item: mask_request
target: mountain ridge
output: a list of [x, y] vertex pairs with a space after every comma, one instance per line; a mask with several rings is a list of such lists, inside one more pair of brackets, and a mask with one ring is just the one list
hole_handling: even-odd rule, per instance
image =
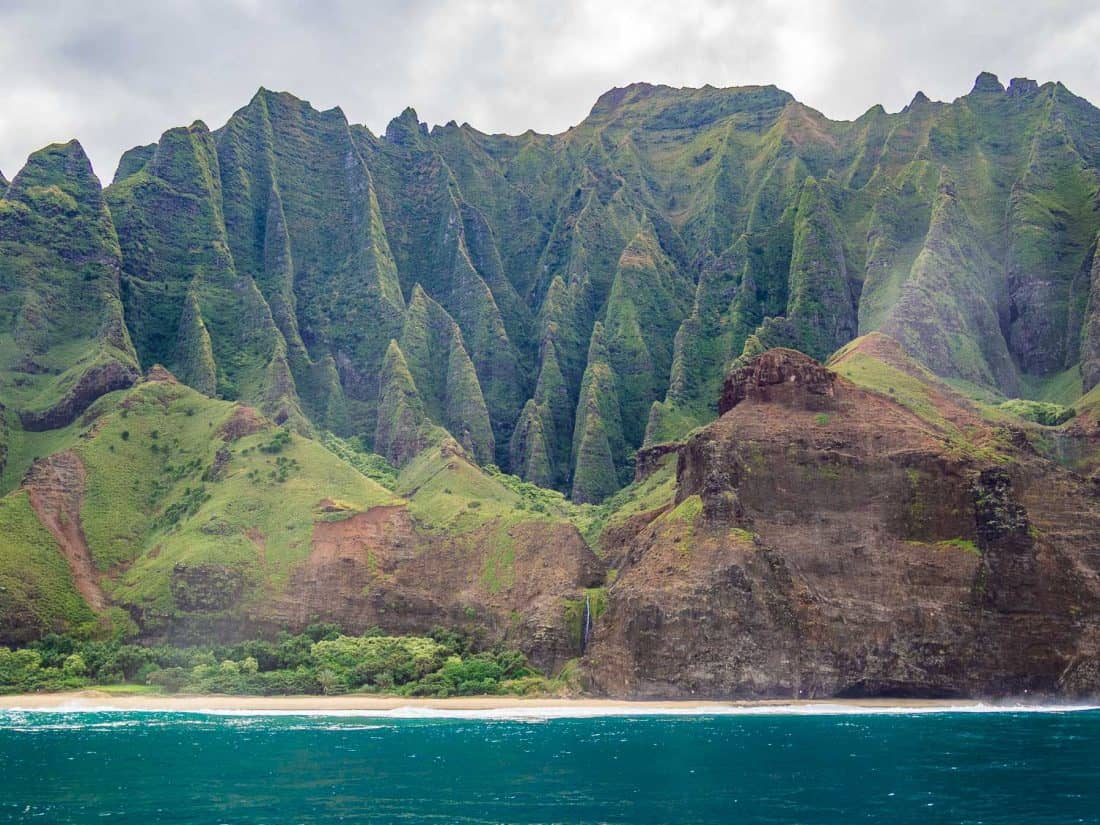
[[[833, 121], [773, 86], [686, 89], [636, 84], [603, 94], [586, 120], [560, 134], [488, 135], [454, 123], [429, 129], [410, 107], [378, 134], [290, 95], [262, 89], [218, 129], [195, 120], [125, 154], [106, 188], [76, 141], [36, 151], [0, 198], [0, 641], [20, 643], [53, 631], [174, 641], [262, 635], [332, 620], [353, 631], [427, 632], [441, 623], [520, 650], [553, 672], [579, 656], [591, 688], [612, 693], [756, 695], [1009, 692], [1030, 687], [1069, 694], [1096, 690], [1095, 556], [1089, 538], [1100, 481], [1100, 111], [1059, 85], [981, 74], [970, 93], [945, 104], [919, 94], [899, 113], [873, 107], [855, 121]], [[930, 623], [950, 666], [921, 646], [910, 612], [928, 609], [958, 624]], [[957, 666], [985, 633], [1005, 656], [969, 675]], [[1047, 630], [1061, 641], [1057, 656], [1020, 652]], [[849, 620], [867, 628], [868, 648], [835, 630]], [[934, 605], [904, 582], [910, 569], [933, 587]], [[681, 632], [702, 616], [720, 630], [689, 640]], [[847, 616], [812, 597], [828, 590], [849, 607]], [[895, 630], [872, 619], [897, 607]], [[744, 666], [707, 668], [735, 652]], [[803, 660], [769, 658], [804, 646]]]
[[[214, 132], [201, 122], [166, 131], [159, 142], [128, 150], [104, 193], [120, 240], [121, 298], [142, 366], [163, 363], [201, 392], [249, 402], [305, 433], [316, 427], [371, 440], [378, 429], [379, 380], [388, 341], [401, 339], [414, 290], [421, 290], [459, 329], [490, 419], [492, 462], [563, 490], [602, 497], [626, 481], [632, 453], [655, 438], [675, 437], [716, 414], [693, 385], [713, 388], [733, 360], [775, 346], [795, 346], [821, 359], [859, 334], [882, 328], [938, 373], [1010, 397], [1042, 394], [1038, 384], [1064, 372], [1080, 371], [1082, 395], [1100, 375], [1094, 269], [1100, 222], [1100, 112], [1056, 83], [1014, 78], [1007, 87], [983, 71], [968, 94], [942, 104], [919, 94], [899, 113], [873, 107], [854, 121], [833, 121], [774, 86], [676, 88], [640, 82], [605, 92], [582, 122], [558, 134], [487, 135], [465, 125], [427, 127], [409, 107], [378, 136], [348, 121], [339, 106], [321, 112], [288, 93], [261, 89]], [[611, 436], [616, 482], [585, 478], [604, 471], [577, 464], [578, 437], [601, 426], [582, 397], [597, 321], [603, 324], [610, 376], [600, 410], [621, 404], [625, 437]], [[702, 353], [700, 313], [723, 342], [713, 354]], [[633, 283], [663, 284], [654, 304], [639, 307]], [[439, 381], [420, 371], [426, 398], [443, 397]], [[712, 282], [737, 291], [732, 303], [707, 291]], [[690, 383], [682, 367], [690, 360], [697, 366]], [[433, 402], [432, 423], [447, 425]]]

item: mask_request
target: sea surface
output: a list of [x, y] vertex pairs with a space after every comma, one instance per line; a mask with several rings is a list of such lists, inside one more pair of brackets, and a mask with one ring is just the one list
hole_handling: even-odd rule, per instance
[[563, 710], [475, 712], [396, 711], [381, 715], [328, 715], [26, 711], [0, 711], [0, 821], [60, 823], [273, 823], [385, 822], [406, 823], [849, 823], [866, 822], [1051, 823], [1100, 822], [1100, 710], [967, 712], [935, 711], [854, 712], [843, 709], [766, 708], [726, 714], [640, 716], [584, 715], [562, 718]]

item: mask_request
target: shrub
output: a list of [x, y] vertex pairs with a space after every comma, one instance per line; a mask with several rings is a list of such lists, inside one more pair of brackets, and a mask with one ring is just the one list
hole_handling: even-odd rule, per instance
[[387, 636], [375, 629], [358, 636], [342, 635], [336, 625], [316, 622], [300, 635], [281, 634], [277, 641], [253, 640], [228, 645], [189, 647], [153, 646], [79, 640], [68, 636], [50, 635], [22, 649], [0, 648], [0, 693], [55, 690], [128, 681], [159, 687], [169, 692], [260, 694], [337, 694], [352, 690], [400, 692], [405, 695], [441, 696], [502, 693], [527, 693], [545, 689], [547, 682], [531, 669], [522, 653], [511, 650], [472, 652], [474, 640], [468, 633], [435, 627], [429, 636]]
[[1012, 399], [999, 404], [1000, 409], [1005, 410], [1026, 420], [1045, 426], [1058, 426], [1070, 420], [1076, 416], [1076, 410], [1072, 407], [1063, 407], [1057, 404], [1020, 399]]
[[291, 437], [288, 429], [283, 428], [276, 431], [270, 440], [264, 444], [260, 445], [260, 451], [267, 453], [278, 453], [282, 451], [286, 445], [290, 443]]

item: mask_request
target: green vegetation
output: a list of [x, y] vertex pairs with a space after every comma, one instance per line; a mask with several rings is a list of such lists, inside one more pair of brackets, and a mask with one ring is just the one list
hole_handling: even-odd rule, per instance
[[[831, 361], [840, 374], [908, 409], [952, 453], [997, 462], [1020, 417], [1047, 427], [1097, 418], [1100, 358], [1098, 110], [1054, 83], [1008, 95], [986, 77], [974, 92], [949, 104], [870, 111], [856, 123], [832, 122], [774, 87], [679, 89], [637, 84], [602, 97], [586, 120], [564, 135], [487, 136], [465, 125], [427, 130], [410, 109], [390, 123], [385, 139], [292, 96], [262, 90], [215, 132], [200, 122], [166, 131], [157, 143], [128, 152], [105, 191], [75, 141], [37, 151], [0, 197], [0, 628], [26, 638], [59, 629], [86, 638], [107, 636], [137, 616], [152, 634], [188, 620], [235, 621], [281, 595], [313, 550], [317, 529], [384, 505], [406, 506], [417, 530], [457, 552], [477, 550], [481, 570], [470, 582], [496, 596], [515, 588], [517, 540], [523, 530], [576, 526], [591, 547], [632, 518], [686, 535], [700, 513], [698, 497], [676, 505], [674, 460], [634, 483], [636, 458], [647, 447], [681, 438], [713, 418], [728, 369], [767, 347], [786, 344]], [[35, 461], [68, 449], [81, 464], [62, 492], [76, 501], [96, 576], [115, 612], [95, 615], [80, 595], [64, 557], [19, 487]], [[1077, 424], [1058, 431], [1023, 428], [1046, 451], [1083, 467], [1090, 460], [1070, 446]], [[977, 427], [947, 402], [952, 391], [975, 398], [981, 415], [1004, 429]], [[822, 480], [843, 479], [843, 469], [822, 465], [809, 470]]]
[[[187, 502], [188, 520], [154, 533], [147, 538], [144, 547], [159, 546], [159, 553], [142, 555], [119, 579], [111, 596], [124, 604], [138, 604], [155, 615], [173, 616], [178, 610], [170, 585], [177, 565], [200, 569], [209, 564], [230, 568], [242, 576], [252, 597], [260, 599], [267, 588], [277, 588], [284, 584], [292, 566], [307, 555], [314, 523], [322, 516], [317, 507], [324, 499], [340, 501], [347, 515], [397, 501], [392, 494], [334, 456], [318, 443], [292, 434], [276, 456], [260, 448], [271, 443], [271, 435], [261, 432], [233, 442], [222, 481], [204, 484], [200, 494], [176, 483], [167, 497], [170, 507]], [[116, 531], [108, 539], [121, 535]], [[262, 556], [256, 550], [262, 544]]]
[[1011, 399], [1000, 404], [998, 408], [1026, 420], [1046, 426], [1058, 426], [1072, 419], [1077, 414], [1073, 407], [1064, 407], [1054, 403], [1016, 399]]
[[439, 697], [493, 694], [533, 694], [553, 691], [557, 685], [534, 671], [521, 653], [502, 648], [477, 653], [468, 637], [438, 628], [428, 636], [387, 636], [376, 630], [360, 636], [343, 636], [335, 625], [315, 624], [298, 636], [282, 633], [276, 638], [202, 647], [148, 646], [111, 641], [90, 641], [55, 633], [20, 649], [0, 648], [0, 693], [20, 693], [106, 687], [140, 692], [142, 688], [169, 692], [268, 695], [285, 694], [393, 693], [398, 695]]
[[974, 541], [960, 538], [945, 540], [938, 542], [938, 546], [954, 548], [973, 555], [980, 555], [980, 551]]
[[925, 380], [860, 350], [857, 341], [839, 350], [829, 364], [836, 372], [860, 386], [887, 396], [908, 409], [920, 418], [937, 429], [957, 433], [957, 429], [943, 415], [934, 402], [930, 385], [935, 380], [931, 375]]
[[[94, 424], [61, 432], [53, 446], [72, 449], [86, 469], [81, 522], [97, 570], [117, 572], [101, 582], [114, 604], [142, 610], [148, 629], [181, 615], [189, 571], [225, 570], [236, 610], [284, 585], [293, 566], [308, 555], [314, 523], [332, 517], [319, 505], [326, 500], [340, 501], [343, 517], [400, 499], [317, 442], [257, 419], [255, 432], [227, 442], [219, 435], [241, 411], [229, 402], [213, 400], [172, 381], [148, 381], [127, 392], [104, 397], [96, 404]], [[15, 492], [0, 500], [0, 516], [8, 538], [0, 555], [0, 578], [13, 577], [0, 596], [0, 615], [34, 636], [44, 631], [96, 625], [97, 620], [73, 589], [67, 565], [52, 539], [30, 511], [25, 493]]]
[[584, 639], [584, 627], [586, 608], [589, 612], [589, 620], [593, 623], [607, 610], [608, 604], [607, 587], [585, 589], [583, 597], [576, 599], [565, 599], [563, 608], [568, 632], [571, 641], [575, 647], [582, 648]]
[[389, 490], [393, 490], [396, 484], [398, 472], [385, 458], [367, 450], [362, 443], [362, 438], [343, 439], [329, 431], [323, 431], [320, 435], [319, 442], [337, 456], [352, 466], [368, 478]]
[[[394, 476], [367, 454], [400, 468], [446, 431], [478, 465], [494, 464], [526, 481], [565, 492], [577, 503], [600, 503], [630, 483], [638, 449], [678, 438], [712, 418], [728, 367], [770, 346], [794, 346], [822, 360], [861, 333], [886, 332], [927, 369], [991, 403], [1014, 397], [1069, 407], [1100, 377], [1100, 305], [1095, 292], [1098, 112], [1057, 83], [1008, 91], [985, 81], [955, 102], [888, 113], [876, 106], [854, 123], [831, 121], [772, 87], [679, 89], [637, 84], [602, 97], [586, 120], [564, 135], [485, 135], [465, 125], [426, 129], [410, 108], [392, 121], [384, 138], [291, 96], [262, 89], [215, 132], [200, 122], [166, 131], [157, 143], [128, 151], [112, 184], [102, 191], [77, 143], [53, 146], [34, 154], [0, 200], [0, 393], [9, 413], [0, 446], [4, 490], [13, 489], [32, 457], [50, 453], [53, 439], [30, 434], [61, 429], [106, 389], [119, 389], [158, 362], [203, 394], [248, 403], [294, 433], [312, 435], [386, 488]], [[891, 376], [876, 376], [922, 415], [932, 411]]]
[[74, 142], [55, 144], [34, 153], [0, 200], [0, 387], [3, 405], [10, 410], [11, 423], [35, 432], [66, 427], [102, 393], [128, 386], [137, 376], [137, 361], [124, 320], [117, 273], [121, 258], [115, 228], [99, 184], [79, 143]]
[[599, 536], [606, 529], [615, 527], [631, 517], [647, 513], [670, 505], [675, 497], [676, 477], [676, 462], [674, 454], [663, 457], [659, 467], [644, 480], [627, 486], [601, 504], [578, 509], [574, 521], [590, 545], [595, 548], [599, 548]]
[[696, 520], [702, 511], [702, 501], [700, 495], [693, 495], [686, 498], [671, 510], [663, 516], [664, 520], [672, 522], [678, 522], [686, 524], [693, 524]]

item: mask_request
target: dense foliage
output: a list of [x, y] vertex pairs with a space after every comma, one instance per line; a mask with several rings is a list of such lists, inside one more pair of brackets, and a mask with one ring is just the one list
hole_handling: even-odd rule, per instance
[[0, 648], [0, 694], [75, 689], [98, 685], [140, 684], [158, 687], [168, 692], [270, 695], [287, 694], [395, 693], [400, 695], [440, 697], [489, 694], [523, 694], [546, 691], [551, 684], [529, 667], [522, 653], [503, 649], [475, 652], [468, 636], [436, 628], [429, 636], [387, 636], [376, 630], [360, 636], [344, 636], [334, 624], [314, 624], [298, 635], [283, 633], [273, 640], [254, 640], [225, 645], [182, 647], [82, 640], [54, 633], [21, 649]]
[[1065, 407], [1052, 403], [1018, 399], [1012, 399], [999, 405], [1001, 409], [1007, 411], [1024, 419], [1046, 426], [1057, 426], [1074, 419], [1076, 412], [1073, 407]]

